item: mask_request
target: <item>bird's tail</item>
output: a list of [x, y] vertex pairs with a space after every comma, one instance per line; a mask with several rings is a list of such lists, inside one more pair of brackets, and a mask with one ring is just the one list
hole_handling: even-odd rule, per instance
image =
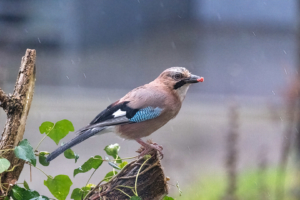
[[99, 128], [94, 128], [85, 130], [82, 132], [77, 136], [67, 143], [61, 146], [47, 156], [46, 160], [49, 162], [51, 161], [61, 154], [66, 150], [72, 147], [89, 138], [93, 136], [101, 131], [107, 127], [97, 127]]

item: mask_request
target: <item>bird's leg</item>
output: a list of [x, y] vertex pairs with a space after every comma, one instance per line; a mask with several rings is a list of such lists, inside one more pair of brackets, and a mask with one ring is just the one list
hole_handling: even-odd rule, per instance
[[150, 143], [152, 144], [147, 143], [140, 139], [136, 139], [137, 142], [145, 148], [140, 154], [139, 157], [141, 157], [148, 154], [152, 149], [153, 151], [153, 149], [158, 151], [162, 159], [163, 157], [163, 152], [162, 154], [163, 147], [159, 145], [156, 143]]

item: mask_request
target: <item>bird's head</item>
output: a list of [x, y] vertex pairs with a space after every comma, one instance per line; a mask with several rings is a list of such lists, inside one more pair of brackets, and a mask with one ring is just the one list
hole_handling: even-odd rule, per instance
[[180, 97], [181, 101], [183, 101], [185, 97], [187, 91], [190, 85], [194, 83], [203, 82], [205, 78], [195, 75], [191, 74], [186, 68], [182, 67], [171, 67], [162, 72], [157, 79], [160, 82], [164, 84], [174, 91]]

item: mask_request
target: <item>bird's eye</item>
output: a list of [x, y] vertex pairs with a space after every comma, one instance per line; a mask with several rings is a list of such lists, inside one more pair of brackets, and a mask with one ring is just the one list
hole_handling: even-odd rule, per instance
[[182, 78], [184, 76], [180, 73], [176, 73], [174, 76], [175, 80], [176, 78], [177, 80]]

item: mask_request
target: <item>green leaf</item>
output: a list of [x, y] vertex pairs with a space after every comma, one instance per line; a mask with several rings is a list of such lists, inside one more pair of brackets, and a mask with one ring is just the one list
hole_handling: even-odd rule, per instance
[[48, 156], [49, 152], [48, 152], [43, 151], [39, 153], [39, 160], [40, 164], [42, 164], [43, 166], [47, 166], [51, 163], [49, 162], [47, 162], [46, 157], [47, 154]]
[[64, 152], [64, 156], [68, 159], [75, 159], [75, 163], [76, 163], [79, 157], [80, 156], [73, 151], [74, 150], [68, 149], [65, 151]]
[[73, 175], [74, 173], [74, 178], [76, 174], [80, 173], [84, 173], [92, 169], [93, 167], [95, 170], [99, 168], [103, 162], [103, 160], [101, 156], [97, 155], [93, 157], [92, 157], [81, 166], [79, 168], [75, 169]]
[[27, 190], [24, 188], [22, 188], [16, 185], [15, 184], [12, 188], [11, 193], [10, 192], [11, 197], [15, 200], [25, 200], [34, 198], [40, 196], [38, 192], [37, 191]]
[[28, 183], [24, 180], [24, 188], [28, 190], [30, 190]]
[[85, 186], [87, 187], [82, 187], [81, 189], [83, 194], [83, 198], [84, 197], [88, 194], [91, 189], [91, 187]]
[[6, 200], [10, 200], [10, 197], [7, 196], [3, 199]]
[[54, 123], [48, 121], [44, 121], [46, 122], [43, 122], [39, 128], [40, 133], [43, 134], [45, 133], [48, 134], [54, 126]]
[[95, 187], [97, 185], [90, 183], [85, 186], [85, 187], [92, 188], [90, 187]]
[[132, 200], [143, 200], [139, 197], [137, 196], [133, 196], [129, 199]]
[[120, 149], [120, 148], [119, 144], [115, 143], [117, 144], [112, 144], [105, 147], [104, 149], [108, 155], [109, 155], [115, 158], [116, 159], [117, 159], [118, 153]]
[[68, 176], [66, 175], [58, 175], [53, 178], [48, 177], [48, 179], [44, 181], [44, 185], [48, 187], [49, 190], [53, 195], [55, 197], [59, 200], [65, 200], [67, 196], [69, 193], [72, 182]]
[[144, 155], [143, 158], [145, 160], [147, 160], [151, 158], [151, 155], [147, 154], [148, 155]]
[[82, 189], [76, 188], [74, 189], [71, 195], [71, 199], [77, 200], [81, 200], [88, 194], [91, 189], [91, 187], [96, 186], [93, 184], [88, 184], [87, 186], [80, 188]]
[[119, 166], [122, 170], [128, 163], [129, 162], [125, 161], [120, 164], [119, 165]]
[[27, 139], [25, 139], [21, 141], [17, 147], [15, 147], [14, 152], [16, 156], [17, 157], [31, 163], [34, 166], [36, 166], [36, 159], [34, 154], [33, 149], [29, 142], [28, 143]]
[[1, 173], [7, 170], [10, 166], [10, 162], [5, 158], [0, 158], [0, 173]]
[[121, 168], [119, 166], [112, 162], [108, 162], [109, 165], [116, 169], [120, 170]]
[[174, 198], [166, 196], [162, 199], [165, 200], [174, 200]]
[[112, 171], [110, 172], [108, 172], [105, 176], [103, 180], [107, 182], [113, 178], [113, 176], [114, 176], [118, 173], [115, 171], [116, 172]]
[[71, 198], [71, 199], [76, 200], [82, 200], [82, 190], [80, 188], [76, 188], [72, 191]]
[[116, 162], [120, 164], [122, 163], [122, 160], [119, 155], [116, 159]]
[[40, 131], [42, 134], [44, 133], [48, 134], [48, 138], [49, 137], [57, 144], [58, 144], [60, 140], [66, 136], [70, 131], [74, 131], [74, 128], [72, 123], [68, 120], [64, 119], [65, 120], [58, 121], [53, 128], [53, 123], [51, 122], [44, 122], [40, 127]]
[[45, 196], [41, 195], [43, 196], [36, 197], [29, 200], [49, 200], [49, 198]]

